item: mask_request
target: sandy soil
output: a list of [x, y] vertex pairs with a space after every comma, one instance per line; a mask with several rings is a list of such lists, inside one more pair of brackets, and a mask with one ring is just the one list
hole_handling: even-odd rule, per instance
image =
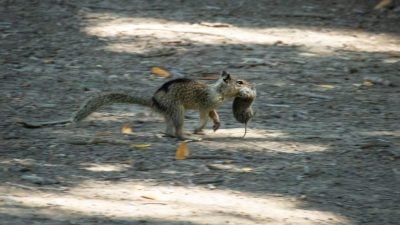
[[[372, 10], [377, 1], [211, 1], [178, 0], [172, 1], [99, 1], [93, 0], [73, 1], [35, 1], [7, 0], [0, 3], [0, 224], [179, 224], [347, 224], [400, 224], [400, 77], [400, 7], [380, 11]], [[106, 107], [78, 124], [31, 129], [23, 128], [17, 121], [42, 121], [68, 118], [84, 100], [97, 93], [114, 90], [149, 95], [167, 80], [150, 74], [153, 66], [163, 67], [177, 77], [184, 76], [195, 78], [213, 75], [224, 69], [257, 84], [256, 118], [252, 121], [246, 138], [242, 139], [243, 125], [234, 121], [229, 102], [219, 110], [222, 122], [222, 128], [213, 134], [210, 123], [202, 142], [189, 142], [190, 156], [187, 160], [174, 160], [179, 141], [161, 136], [164, 126], [161, 117], [140, 106], [116, 105]], [[188, 113], [185, 128], [192, 131], [197, 122], [197, 113]], [[134, 131], [131, 135], [121, 134], [121, 126], [130, 123]], [[142, 144], [150, 144], [144, 148], [134, 147]]]

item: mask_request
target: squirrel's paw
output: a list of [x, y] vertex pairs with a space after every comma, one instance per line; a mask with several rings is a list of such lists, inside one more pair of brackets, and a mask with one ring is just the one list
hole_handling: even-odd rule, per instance
[[204, 129], [195, 129], [194, 132], [194, 134], [200, 135], [204, 135], [206, 133], [202, 130]]
[[213, 129], [214, 132], [218, 130], [219, 129], [221, 124], [219, 123], [221, 122], [214, 122]]

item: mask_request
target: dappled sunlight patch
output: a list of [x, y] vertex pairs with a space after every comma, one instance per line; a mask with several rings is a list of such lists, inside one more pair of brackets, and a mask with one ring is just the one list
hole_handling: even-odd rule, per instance
[[387, 64], [393, 64], [400, 63], [400, 57], [398, 58], [393, 58], [383, 59], [383, 62]]
[[220, 129], [216, 132], [211, 131], [206, 135], [206, 139], [211, 139], [230, 138], [239, 139], [244, 141], [249, 140], [256, 138], [280, 138], [287, 137], [287, 133], [277, 130], [255, 129], [251, 128], [251, 123], [249, 124], [247, 135], [243, 138], [244, 131], [245, 132], [244, 126], [243, 124], [243, 128], [234, 128]]
[[370, 131], [360, 132], [358, 133], [364, 136], [377, 137], [381, 136], [385, 136], [400, 137], [400, 130], [395, 130], [391, 131]]
[[[133, 220], [140, 218], [146, 218], [158, 220], [186, 221], [196, 224], [224, 224], [228, 222], [238, 224], [277, 224], [290, 223], [311, 225], [316, 224], [348, 224], [347, 219], [334, 213], [323, 211], [302, 208], [303, 202], [285, 197], [278, 197], [267, 195], [253, 195], [245, 192], [224, 190], [213, 190], [197, 187], [177, 187], [147, 182], [126, 182], [116, 183], [87, 181], [65, 193], [39, 193], [31, 195], [7, 195], [7, 201], [24, 207], [37, 208], [44, 208], [58, 212], [63, 211], [63, 215], [69, 214], [87, 216], [96, 216], [111, 217], [115, 219]], [[4, 208], [0, 208], [0, 213], [9, 213]], [[0, 201], [2, 205], [8, 204], [4, 201]], [[53, 219], [59, 218], [56, 213]], [[41, 214], [41, 210], [35, 213]]]
[[16, 159], [12, 159], [0, 160], [0, 164], [11, 165], [15, 165], [15, 164], [19, 165], [30, 166], [35, 165], [37, 163], [36, 160], [28, 158], [22, 159], [14, 158]]
[[120, 121], [121, 118], [131, 118], [135, 115], [134, 113], [126, 112], [121, 112], [110, 114], [112, 113], [106, 112], [94, 112], [88, 117], [84, 119], [87, 121]]
[[82, 163], [81, 165], [82, 169], [94, 172], [112, 172], [125, 171], [129, 169], [130, 167], [130, 165], [120, 164], [102, 163]]
[[270, 152], [283, 153], [298, 154], [316, 152], [320, 152], [325, 151], [330, 149], [328, 145], [314, 144], [309, 144], [301, 142], [286, 141], [286, 140], [282, 141], [264, 140], [266, 141], [252, 140], [248, 141], [244, 140], [240, 142], [235, 142], [233, 141], [229, 143], [224, 142], [223, 144], [216, 142], [207, 142], [206, 145], [212, 148], [222, 148], [232, 150], [234, 151], [241, 150], [239, 151], [246, 150], [254, 152]]
[[[221, 129], [214, 133], [208, 133], [204, 139], [206, 140], [210, 140], [210, 142], [199, 142], [198, 144], [217, 149], [227, 149], [235, 151], [238, 150], [245, 150], [265, 152], [265, 151], [272, 152], [280, 152], [296, 154], [298, 153], [315, 152], [322, 152], [330, 149], [329, 145], [318, 143], [305, 143], [301, 141], [294, 141], [298, 138], [302, 138], [304, 137], [299, 137], [277, 130], [253, 129], [249, 129], [247, 136], [243, 139], [242, 137], [244, 130], [243, 128], [231, 128], [229, 129]], [[225, 140], [230, 140], [228, 141], [220, 142], [216, 140]]]
[[102, 108], [102, 109], [92, 113], [82, 121], [102, 121], [106, 122], [111, 121], [134, 120], [140, 119], [143, 120], [146, 118], [151, 118], [151, 121], [163, 121], [162, 117], [158, 114], [151, 111], [148, 107], [144, 107], [136, 104], [135, 105], [129, 104], [121, 104], [115, 103], [115, 104]]
[[231, 164], [222, 164], [218, 163], [216, 164], [210, 163], [206, 166], [210, 169], [223, 171], [231, 173], [250, 173], [254, 172], [254, 168], [246, 166], [243, 166]]
[[[131, 37], [139, 38], [146, 37], [156, 38], [158, 43], [168, 41], [172, 41], [183, 40], [195, 43], [220, 45], [224, 44], [261, 44], [272, 45], [277, 43], [281, 43], [285, 45], [299, 46], [305, 51], [309, 52], [307, 56], [312, 57], [317, 57], [321, 55], [334, 53], [335, 50], [350, 47], [352, 51], [375, 52], [400, 51], [395, 37], [388, 34], [376, 34], [360, 31], [337, 29], [332, 29], [320, 31], [304, 27], [296, 28], [285, 27], [271, 28], [248, 28], [231, 25], [222, 27], [205, 26], [201, 24], [193, 24], [182, 22], [151, 18], [119, 17], [114, 17], [113, 20], [105, 22], [97, 22], [93, 21], [86, 27], [82, 31], [90, 35], [97, 36], [103, 38], [110, 38], [113, 42], [104, 48], [109, 51], [120, 52], [142, 53], [147, 49], [142, 46], [127, 43], [126, 38]], [[108, 17], [113, 15], [103, 14]], [[89, 12], [87, 17], [91, 17]]]
[[137, 54], [145, 54], [149, 52], [149, 49], [145, 46], [137, 46], [137, 44], [133, 39], [131, 43], [121, 42], [123, 43], [111, 43], [109, 44], [105, 47], [99, 49], [103, 49], [107, 51], [122, 53], [133, 53], [133, 52]]
[[288, 153], [297, 154], [305, 153], [320, 152], [325, 151], [330, 149], [328, 145], [316, 144], [310, 144], [301, 142], [291, 141], [256, 141], [252, 143], [255, 147], [261, 149], [276, 152]]
[[315, 86], [319, 89], [317, 90], [324, 91], [328, 90], [332, 90], [338, 87], [334, 86], [336, 85], [330, 84], [316, 84]]

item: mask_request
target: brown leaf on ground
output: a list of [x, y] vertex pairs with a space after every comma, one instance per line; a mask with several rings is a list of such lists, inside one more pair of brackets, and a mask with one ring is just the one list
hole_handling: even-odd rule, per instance
[[169, 72], [166, 70], [160, 67], [152, 67], [151, 69], [151, 73], [154, 75], [161, 77], [169, 77], [171, 76], [170, 72]]
[[176, 154], [175, 159], [178, 160], [182, 160], [186, 159], [189, 155], [189, 150], [186, 142], [182, 142], [178, 147], [176, 151]]
[[389, 7], [393, 2], [393, 0], [381, 0], [374, 8], [374, 10], [379, 10]]
[[144, 143], [140, 144], [133, 144], [130, 146], [135, 148], [142, 149], [147, 148], [151, 146], [151, 144]]
[[126, 134], [132, 134], [133, 132], [133, 128], [132, 130], [131, 124], [127, 123], [123, 125], [121, 129], [121, 133]]

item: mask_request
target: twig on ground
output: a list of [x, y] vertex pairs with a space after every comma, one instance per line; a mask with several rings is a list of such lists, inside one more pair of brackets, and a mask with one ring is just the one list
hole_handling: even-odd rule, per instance
[[33, 190], [46, 190], [59, 191], [63, 191], [68, 190], [68, 188], [60, 187], [61, 188], [49, 187], [34, 187], [20, 184], [9, 182], [5, 182], [6, 184], [17, 187], [24, 189]]
[[324, 95], [316, 93], [308, 92], [299, 92], [301, 93], [296, 93], [299, 95], [313, 98], [317, 98], [330, 100], [334, 98], [331, 96]]
[[306, 17], [313, 18], [326, 19], [330, 19], [335, 17], [335, 15], [324, 14], [310, 13], [271, 13], [270, 16], [277, 17]]
[[109, 139], [105, 139], [93, 138], [94, 139], [86, 140], [72, 140], [66, 141], [69, 143], [75, 145], [83, 145], [100, 144], [106, 144], [123, 145], [130, 145], [131, 143], [131, 142], [123, 140], [113, 139], [114, 140]]
[[231, 157], [225, 156], [209, 155], [198, 155], [196, 156], [190, 156], [186, 159], [218, 159], [231, 160], [235, 160]]

